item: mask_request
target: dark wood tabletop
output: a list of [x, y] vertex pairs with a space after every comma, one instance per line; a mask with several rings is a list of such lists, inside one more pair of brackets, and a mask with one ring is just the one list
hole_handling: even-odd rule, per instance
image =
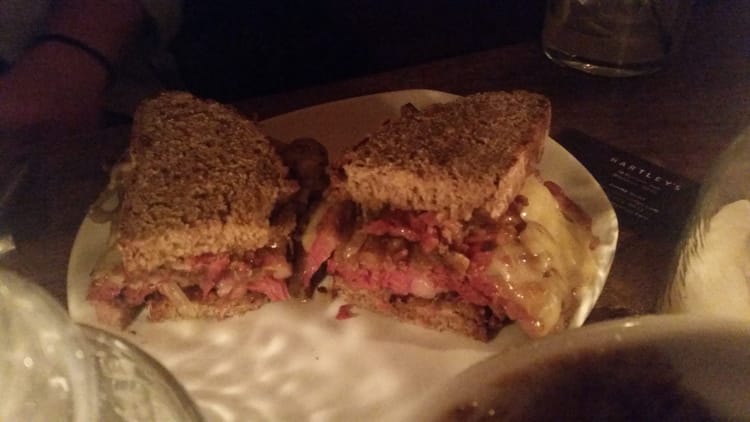
[[[462, 94], [491, 90], [526, 89], [543, 93], [551, 99], [553, 106], [552, 137], [568, 129], [576, 129], [600, 141], [640, 157], [668, 170], [696, 181], [702, 180], [712, 160], [750, 121], [750, 9], [748, 1], [709, 1], [698, 3], [694, 8], [680, 52], [663, 70], [651, 75], [622, 79], [596, 77], [555, 65], [544, 57], [538, 42], [527, 42], [288, 92], [243, 100], [235, 105], [243, 112], [261, 119], [300, 108], [342, 98], [402, 89], [425, 88]], [[0, 262], [38, 282], [62, 302], [66, 302], [66, 272], [69, 255], [77, 231], [90, 205], [107, 183], [107, 170], [126, 146], [129, 126], [117, 126], [88, 135], [60, 141], [50, 146], [34, 165], [32, 176], [16, 199], [10, 218], [18, 248]], [[619, 309], [626, 313], [648, 313], [654, 311], [659, 295], [667, 280], [676, 243], [674, 238], [622, 226], [614, 264], [598, 306], [602, 309]]]

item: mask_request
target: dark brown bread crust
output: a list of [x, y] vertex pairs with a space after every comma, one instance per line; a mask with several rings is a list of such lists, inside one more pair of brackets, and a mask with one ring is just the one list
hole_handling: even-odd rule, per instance
[[231, 108], [212, 101], [201, 100], [183, 92], [168, 92], [143, 103], [135, 113], [129, 156], [134, 168], [124, 182], [125, 192], [119, 229], [118, 242], [126, 271], [148, 270], [183, 257], [212, 253], [238, 253], [259, 248], [285, 237], [293, 230], [294, 222], [288, 220], [282, 225], [271, 225], [270, 218], [279, 203], [288, 199], [297, 188], [296, 183], [286, 178], [288, 171], [268, 140], [252, 122]]
[[485, 342], [494, 338], [504, 324], [490, 309], [465, 302], [454, 296], [441, 295], [433, 299], [425, 299], [410, 295], [404, 296], [391, 295], [388, 291], [375, 292], [368, 290], [358, 289], [343, 281], [338, 281], [334, 276], [331, 288], [333, 297], [340, 297], [348, 303], [386, 316], [394, 317], [401, 321], [440, 331], [447, 331], [474, 338]]
[[504, 212], [541, 156], [543, 143], [548, 134], [551, 116], [551, 105], [544, 96], [523, 91], [482, 93], [464, 97], [450, 103], [432, 105], [421, 111], [411, 111], [400, 118], [385, 125], [343, 157], [344, 186], [354, 200], [369, 209], [377, 209], [386, 205], [401, 209], [444, 211], [454, 218], [468, 219], [475, 210], [480, 209], [497, 218]]
[[154, 321], [160, 321], [174, 319], [224, 319], [258, 309], [270, 301], [264, 294], [255, 292], [249, 292], [240, 298], [219, 297], [213, 292], [199, 301], [191, 301], [190, 311], [186, 312], [164, 297], [159, 297], [150, 301], [147, 306], [149, 320]]

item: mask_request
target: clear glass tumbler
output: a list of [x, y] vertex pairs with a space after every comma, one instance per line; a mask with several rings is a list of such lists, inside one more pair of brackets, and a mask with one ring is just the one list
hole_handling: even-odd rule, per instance
[[681, 41], [691, 5], [691, 0], [548, 0], [542, 37], [542, 44], [545, 55], [555, 62], [595, 75], [620, 77], [641, 75], [657, 71], [676, 50]]
[[750, 128], [748, 128], [722, 153], [712, 167], [701, 188], [696, 206], [685, 229], [678, 251], [671, 281], [663, 298], [662, 310], [666, 312], [684, 312], [708, 314], [717, 316], [750, 319]]
[[74, 324], [62, 307], [41, 288], [13, 273], [0, 268], [0, 337], [3, 343], [0, 347], [0, 421], [73, 421], [77, 422], [104, 421], [110, 422], [131, 421], [201, 421], [202, 417], [184, 389], [167, 370], [147, 354], [123, 339], [98, 329]]

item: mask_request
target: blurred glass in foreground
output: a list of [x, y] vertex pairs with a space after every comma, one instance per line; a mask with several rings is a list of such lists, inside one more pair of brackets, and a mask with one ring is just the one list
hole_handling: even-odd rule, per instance
[[673, 277], [665, 295], [662, 308], [667, 312], [689, 312], [750, 319], [750, 128], [748, 128], [722, 153], [709, 172], [701, 188], [696, 206], [685, 230], [679, 248]]
[[621, 77], [652, 73], [660, 69], [680, 44], [691, 6], [691, 0], [548, 0], [542, 37], [542, 44], [545, 55], [555, 62], [595, 75]]
[[0, 421], [201, 421], [202, 417], [185, 391], [167, 371], [149, 356], [128, 342], [99, 329], [75, 325], [68, 317], [63, 308], [42, 289], [34, 284], [0, 268], [0, 337], [4, 343], [0, 350]]

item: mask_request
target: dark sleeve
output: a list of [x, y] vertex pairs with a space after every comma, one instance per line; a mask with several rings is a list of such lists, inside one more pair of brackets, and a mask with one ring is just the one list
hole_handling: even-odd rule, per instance
[[286, 0], [214, 1], [186, 0], [181, 31], [171, 46], [187, 88], [198, 94], [227, 101], [247, 96], [266, 94], [348, 77], [360, 75], [494, 47], [537, 37], [542, 25], [544, 0], [324, 0], [311, 2]]

